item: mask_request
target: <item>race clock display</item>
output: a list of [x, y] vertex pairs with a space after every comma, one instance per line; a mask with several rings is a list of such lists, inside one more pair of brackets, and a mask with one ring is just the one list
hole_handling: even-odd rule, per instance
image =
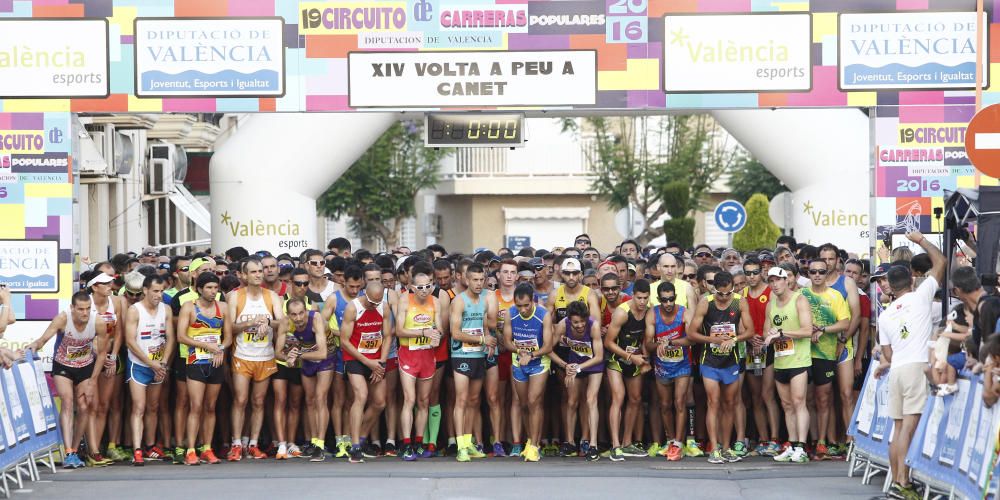
[[446, 113], [428, 113], [426, 117], [425, 132], [426, 136], [425, 145], [429, 147], [517, 147], [524, 145], [524, 115], [519, 113], [468, 113], [464, 114]]

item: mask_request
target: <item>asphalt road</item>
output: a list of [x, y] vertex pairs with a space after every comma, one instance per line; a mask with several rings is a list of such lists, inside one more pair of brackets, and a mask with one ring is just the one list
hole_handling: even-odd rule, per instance
[[604, 459], [593, 464], [582, 459], [544, 458], [534, 465], [507, 458], [487, 458], [462, 465], [449, 458], [436, 458], [406, 464], [395, 458], [379, 458], [360, 465], [340, 460], [312, 464], [303, 459], [280, 462], [269, 460], [192, 467], [149, 462], [141, 469], [122, 464], [51, 473], [43, 470], [41, 480], [14, 491], [13, 498], [71, 499], [202, 498], [329, 498], [340, 494], [361, 498], [447, 499], [603, 498], [698, 499], [833, 498], [868, 499], [881, 495], [877, 485], [862, 486], [859, 477], [848, 478], [845, 462], [824, 462], [805, 464], [780, 464], [764, 458], [752, 457], [736, 464], [712, 465], [699, 458], [667, 463], [664, 459], [631, 459], [619, 464]]

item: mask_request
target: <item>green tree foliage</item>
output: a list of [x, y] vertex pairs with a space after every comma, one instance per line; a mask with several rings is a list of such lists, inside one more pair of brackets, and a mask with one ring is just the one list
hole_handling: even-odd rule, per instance
[[390, 248], [397, 246], [401, 226], [404, 220], [415, 215], [414, 197], [422, 189], [432, 188], [437, 184], [439, 163], [452, 150], [427, 148], [423, 144], [422, 126], [411, 122], [399, 122], [390, 127], [317, 201], [317, 208], [321, 214], [337, 218], [347, 216], [351, 218], [351, 228], [365, 240], [380, 239]]
[[769, 201], [776, 195], [789, 189], [767, 170], [765, 166], [755, 159], [747, 158], [735, 164], [730, 172], [731, 198], [745, 204], [753, 194], [758, 193], [764, 194]]
[[[742, 152], [729, 138], [708, 114], [626, 117], [587, 117], [582, 126], [570, 121], [563, 121], [564, 129], [574, 129], [584, 137], [594, 139], [589, 152], [589, 168], [595, 177], [590, 188], [614, 211], [631, 205], [645, 215], [646, 227], [637, 239], [641, 245], [663, 234], [665, 226], [657, 222], [669, 213], [673, 219], [684, 219], [694, 211], [702, 209], [705, 196], [714, 182], [742, 156]], [[687, 197], [677, 198], [676, 183], [685, 186]], [[674, 230], [679, 231], [688, 224], [677, 222]], [[671, 234], [671, 238], [683, 239], [681, 234]]]
[[663, 222], [663, 231], [668, 241], [680, 243], [682, 247], [688, 247], [693, 245], [695, 224], [695, 219], [687, 217], [690, 205], [690, 189], [684, 181], [672, 181], [664, 185], [662, 189], [663, 195], [663, 205], [671, 218]]
[[773, 247], [777, 238], [781, 235], [781, 231], [771, 220], [769, 214], [769, 202], [767, 197], [759, 192], [751, 196], [745, 205], [747, 212], [747, 221], [744, 227], [733, 236], [733, 244], [736, 249], [744, 252], [766, 247]]

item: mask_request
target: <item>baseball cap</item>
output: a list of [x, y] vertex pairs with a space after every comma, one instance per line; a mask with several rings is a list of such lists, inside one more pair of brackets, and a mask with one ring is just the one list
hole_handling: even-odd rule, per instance
[[883, 263], [876, 268], [871, 275], [870, 281], [874, 281], [878, 278], [885, 276], [888, 272], [890, 265], [886, 263]]
[[561, 267], [561, 271], [576, 272], [582, 272], [582, 267], [579, 260], [575, 258], [568, 258], [563, 261]]
[[214, 265], [214, 260], [202, 257], [200, 257], [191, 261], [189, 265], [189, 271], [193, 273], [202, 266], [209, 263], [213, 263]]
[[148, 256], [159, 256], [159, 253], [156, 248], [152, 247], [144, 247], [142, 251], [141, 255]]
[[528, 262], [528, 264], [537, 270], [543, 268], [544, 268], [545, 264], [543, 259], [539, 257], [532, 257]]
[[114, 279], [113, 277], [105, 273], [100, 273], [94, 277], [90, 280], [88, 282], [86, 286], [89, 288], [97, 284], [103, 284], [112, 282]]
[[770, 262], [775, 263], [776, 261], [773, 253], [769, 251], [761, 251], [758, 255], [758, 260], [761, 262]]
[[775, 266], [770, 269], [767, 274], [768, 278], [773, 277], [788, 278], [788, 274], [786, 270], [778, 266]]

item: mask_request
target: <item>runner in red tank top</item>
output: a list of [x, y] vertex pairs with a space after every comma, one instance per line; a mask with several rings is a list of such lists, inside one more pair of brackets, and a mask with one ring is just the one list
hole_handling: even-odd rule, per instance
[[347, 305], [341, 326], [341, 342], [345, 364], [345, 369], [355, 396], [349, 414], [351, 438], [350, 463], [363, 463], [361, 436], [367, 436], [386, 404], [386, 386], [385, 381], [386, 365], [392, 333], [390, 315], [384, 313], [389, 310], [389, 305], [380, 300], [374, 301], [372, 297], [384, 298], [384, 288], [381, 281], [368, 281], [364, 296], [356, 298]]
[[[774, 367], [774, 346], [765, 346], [763, 340], [763, 329], [765, 324], [767, 307], [771, 296], [771, 289], [763, 278], [761, 262], [755, 257], [749, 255], [742, 266], [749, 283], [742, 300], [746, 302], [752, 320], [754, 335], [747, 345], [747, 365], [746, 378], [751, 390], [751, 399], [759, 440], [755, 450], [758, 455], [771, 456], [776, 455], [781, 451], [777, 443], [779, 408], [775, 395]], [[765, 364], [760, 376], [748, 367], [757, 358]]]

